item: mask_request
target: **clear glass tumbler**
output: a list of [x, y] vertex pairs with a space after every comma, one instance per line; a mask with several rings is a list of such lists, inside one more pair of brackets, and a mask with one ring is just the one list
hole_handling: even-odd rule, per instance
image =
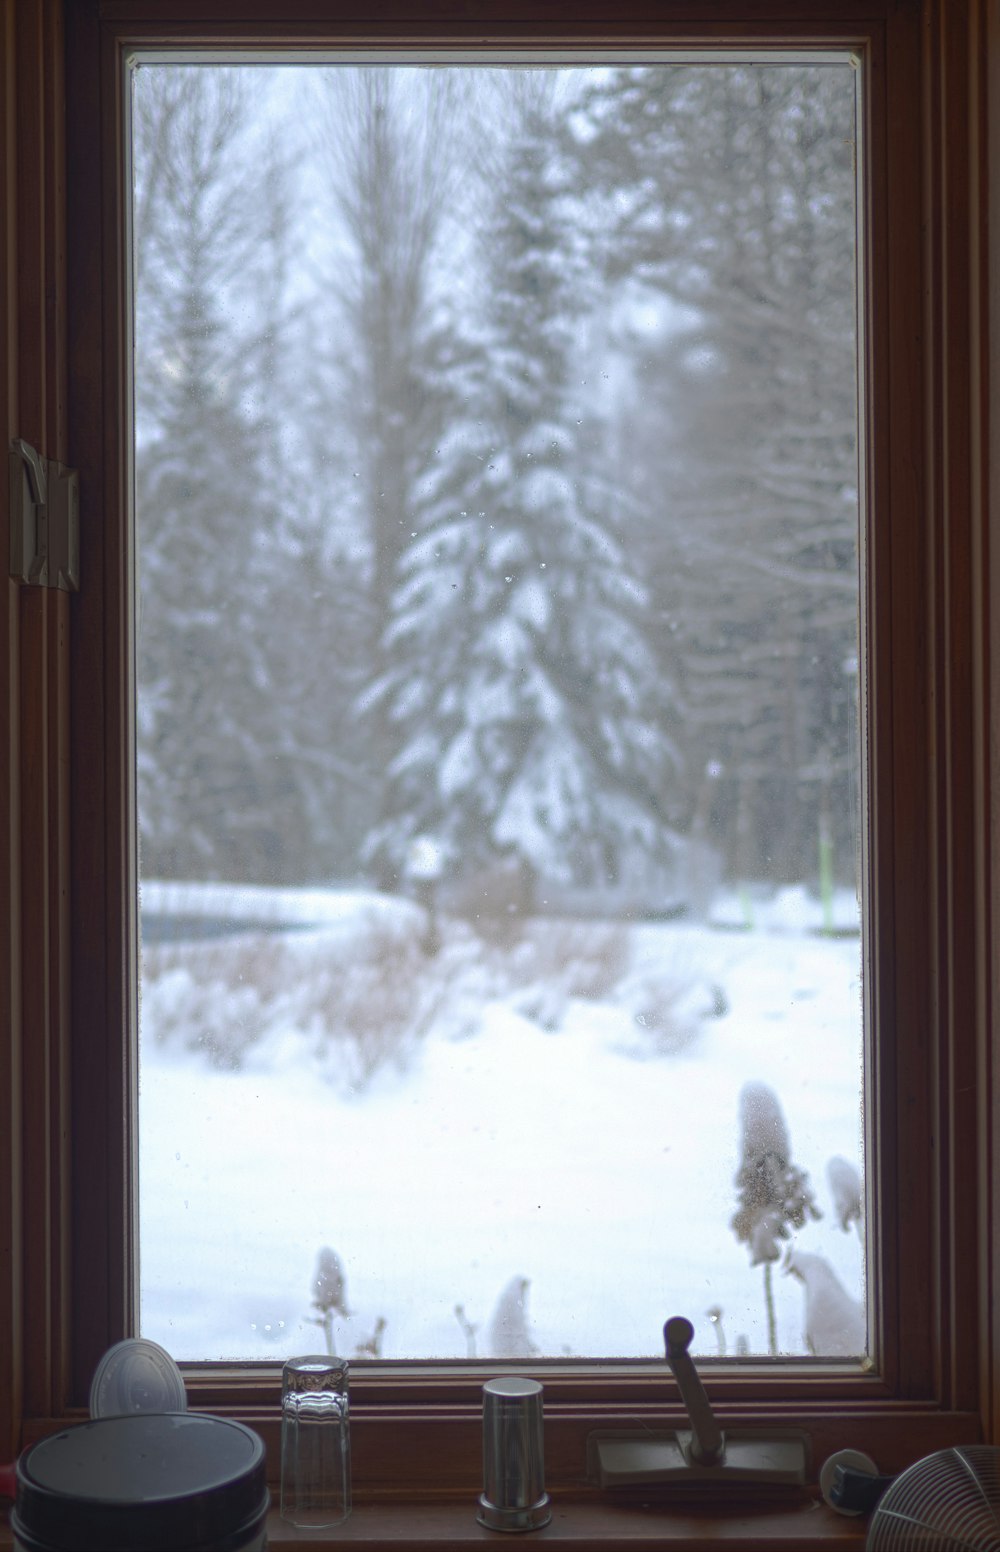
[[298, 1527], [321, 1527], [339, 1524], [348, 1517], [351, 1507], [351, 1478], [347, 1360], [322, 1355], [291, 1358], [284, 1364], [282, 1390], [281, 1517]]

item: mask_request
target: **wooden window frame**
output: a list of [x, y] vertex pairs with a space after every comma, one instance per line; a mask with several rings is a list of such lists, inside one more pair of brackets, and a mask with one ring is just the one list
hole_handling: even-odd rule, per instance
[[[1000, 647], [1000, 577], [990, 551], [991, 449], [1000, 454], [1000, 412], [988, 397], [989, 362], [1000, 360], [1000, 0], [624, 0], [578, 0], [569, 14], [558, 0], [284, 0], [207, 0], [2, 0], [0, 148], [6, 218], [0, 250], [0, 404], [8, 430], [81, 470], [82, 588], [75, 597], [5, 581], [0, 626], [7, 759], [0, 763], [0, 862], [6, 917], [0, 960], [0, 1461], [48, 1430], [85, 1415], [89, 1378], [100, 1352], [135, 1327], [135, 911], [129, 648], [132, 628], [128, 526], [127, 361], [123, 51], [132, 46], [398, 46], [851, 45], [866, 57], [866, 414], [872, 537], [864, 580], [871, 674], [868, 1010], [876, 1036], [866, 1087], [874, 1141], [869, 1157], [878, 1370], [870, 1375], [825, 1363], [709, 1365], [708, 1389], [724, 1423], [792, 1421], [810, 1433], [814, 1465], [849, 1443], [892, 1471], [947, 1442], [1000, 1441], [997, 1236], [993, 1228], [1000, 1091], [991, 1045], [995, 735], [990, 730], [990, 669]], [[480, 1487], [480, 1367], [419, 1364], [358, 1372], [352, 1388], [355, 1491], [362, 1508], [344, 1539], [419, 1544], [412, 1508], [421, 1504], [426, 1545], [480, 1543], [467, 1504]], [[857, 1544], [858, 1525], [829, 1515], [777, 1515], [766, 1534], [750, 1516], [616, 1512], [584, 1482], [584, 1440], [592, 1427], [666, 1425], [679, 1416], [675, 1390], [653, 1365], [545, 1366], [547, 1482], [561, 1508], [552, 1535], [579, 1546], [682, 1537], [698, 1542]], [[193, 1366], [187, 1375], [192, 1404], [244, 1418], [261, 1431], [276, 1464], [277, 1371], [248, 1366]]]

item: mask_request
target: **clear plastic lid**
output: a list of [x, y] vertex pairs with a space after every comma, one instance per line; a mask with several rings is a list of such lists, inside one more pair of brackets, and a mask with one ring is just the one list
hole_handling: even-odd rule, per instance
[[89, 1403], [91, 1418], [96, 1419], [140, 1413], [183, 1412], [187, 1410], [187, 1398], [183, 1378], [177, 1365], [167, 1351], [151, 1340], [135, 1338], [122, 1341], [111, 1347], [99, 1362], [91, 1383]]

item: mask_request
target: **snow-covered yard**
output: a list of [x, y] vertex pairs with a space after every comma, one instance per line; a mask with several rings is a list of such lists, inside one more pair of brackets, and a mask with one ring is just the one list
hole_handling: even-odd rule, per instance
[[[566, 924], [538, 922], [489, 949], [469, 929], [446, 923], [442, 952], [428, 959], [419, 947], [423, 916], [412, 903], [349, 895], [333, 896], [319, 928], [150, 950], [145, 958], [140, 1086], [141, 1330], [180, 1358], [275, 1358], [323, 1345], [309, 1302], [319, 1249], [333, 1246], [346, 1272], [347, 1317], [335, 1319], [336, 1348], [350, 1357], [384, 1319], [384, 1358], [466, 1357], [470, 1347], [455, 1310], [461, 1305], [480, 1358], [498, 1355], [491, 1318], [512, 1278], [527, 1278], [526, 1333], [539, 1354], [596, 1357], [660, 1355], [663, 1319], [682, 1312], [696, 1324], [695, 1352], [717, 1352], [716, 1306], [730, 1353], [743, 1336], [754, 1354], [768, 1350], [762, 1275], [731, 1230], [739, 1152], [739, 1092], [747, 1080], [770, 1084], [785, 1110], [795, 1162], [808, 1172], [822, 1216], [797, 1235], [797, 1248], [826, 1257], [852, 1299], [864, 1298], [860, 1239], [836, 1225], [826, 1175], [827, 1160], [841, 1154], [861, 1167], [861, 1005], [859, 937], [818, 935], [820, 908], [802, 889], [756, 901], [749, 931], [740, 901], [721, 901], [711, 923]], [[804, 1286], [774, 1267], [780, 1351], [804, 1353]], [[838, 902], [838, 922], [857, 926], [852, 898]]]

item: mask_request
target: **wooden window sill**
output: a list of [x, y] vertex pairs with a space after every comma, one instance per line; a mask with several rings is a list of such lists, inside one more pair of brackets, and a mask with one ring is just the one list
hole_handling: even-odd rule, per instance
[[268, 1521], [269, 1552], [341, 1546], [432, 1552], [439, 1547], [454, 1552], [471, 1552], [486, 1545], [556, 1543], [566, 1552], [604, 1552], [615, 1547], [669, 1547], [671, 1552], [720, 1546], [745, 1549], [806, 1548], [820, 1552], [839, 1552], [864, 1546], [868, 1521], [836, 1515], [817, 1497], [805, 1492], [786, 1504], [713, 1506], [669, 1505], [664, 1502], [622, 1506], [603, 1500], [553, 1497], [553, 1517], [548, 1526], [520, 1538], [488, 1530], [476, 1523], [474, 1501], [358, 1506], [344, 1525], [323, 1532], [298, 1530], [286, 1524], [274, 1509]]
[[[708, 1505], [670, 1505], [662, 1501], [623, 1506], [604, 1500], [553, 1497], [553, 1518], [547, 1527], [523, 1537], [507, 1536], [482, 1528], [475, 1519], [475, 1501], [455, 1500], [410, 1504], [359, 1504], [345, 1524], [325, 1530], [299, 1530], [284, 1523], [275, 1506], [268, 1517], [268, 1552], [304, 1552], [336, 1546], [386, 1552], [437, 1552], [474, 1552], [486, 1545], [557, 1543], [564, 1552], [605, 1552], [614, 1547], [669, 1548], [671, 1552], [718, 1547], [765, 1552], [775, 1548], [804, 1548], [811, 1552], [843, 1552], [864, 1547], [868, 1521], [837, 1515], [808, 1489], [786, 1502], [730, 1504], [726, 1509]], [[14, 1545], [8, 1524], [0, 1525], [0, 1548], [5, 1552]]]

